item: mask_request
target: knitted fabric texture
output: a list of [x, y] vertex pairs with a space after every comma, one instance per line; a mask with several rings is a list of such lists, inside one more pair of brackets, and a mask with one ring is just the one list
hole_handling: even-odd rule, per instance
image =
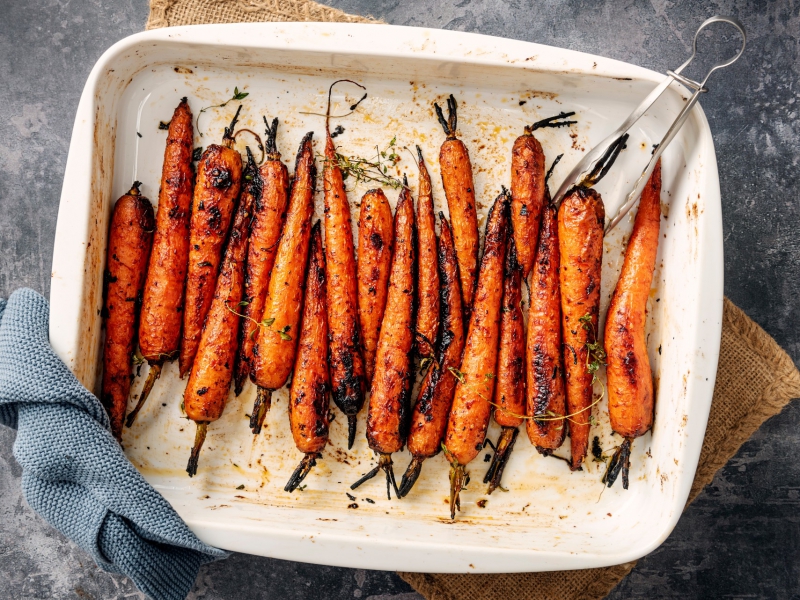
[[0, 423], [18, 430], [13, 454], [23, 469], [22, 490], [28, 504], [51, 524], [91, 555], [98, 565], [106, 571], [125, 574], [146, 594], [156, 600], [183, 600], [190, 591], [202, 564], [227, 557], [228, 553], [204, 544], [193, 534], [166, 500], [148, 484], [129, 461], [110, 432], [109, 420], [99, 400], [81, 385], [50, 347], [48, 337], [48, 302], [29, 288], [13, 292], [8, 301], [0, 300]]

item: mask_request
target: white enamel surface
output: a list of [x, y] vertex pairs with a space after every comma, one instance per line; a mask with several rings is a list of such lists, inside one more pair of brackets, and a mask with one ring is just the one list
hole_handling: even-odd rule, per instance
[[[685, 504], [701, 449], [716, 373], [722, 314], [722, 249], [719, 186], [713, 144], [705, 117], [698, 106], [664, 157], [664, 221], [648, 322], [649, 348], [657, 383], [657, 411], [654, 431], [634, 443], [630, 490], [600, 486], [601, 465], [589, 460], [583, 472], [571, 473], [562, 462], [538, 456], [522, 432], [503, 480], [510, 492], [484, 495], [482, 453], [470, 467], [472, 478], [455, 524], [447, 518], [447, 465], [441, 455], [427, 461], [415, 489], [404, 501], [386, 501], [383, 479], [375, 479], [354, 492], [358, 509], [349, 509], [349, 485], [375, 464], [365, 441], [363, 412], [355, 449], [346, 451], [345, 419], [337, 412], [329, 446], [301, 492], [286, 494], [282, 488], [300, 458], [289, 435], [285, 391], [276, 392], [263, 434], [254, 439], [246, 424], [256, 390], [249, 384], [240, 398], [231, 397], [222, 419], [210, 426], [197, 477], [189, 480], [184, 471], [195, 429], [180, 413], [184, 383], [177, 378], [177, 365], [169, 364], [133, 428], [125, 431], [124, 445], [130, 458], [204, 541], [227, 549], [285, 559], [363, 568], [435, 572], [510, 572], [598, 567], [633, 560], [656, 548], [672, 530]], [[386, 26], [295, 23], [201, 26], [161, 30], [134, 35], [111, 48], [94, 67], [81, 99], [69, 155], [57, 227], [51, 294], [51, 343], [84, 384], [95, 390], [99, 380], [101, 285], [107, 222], [111, 204], [139, 178], [145, 195], [156, 201], [166, 133], [156, 126], [169, 119], [179, 98], [187, 94], [193, 112], [228, 99], [235, 85], [251, 94], [243, 102], [243, 126], [262, 132], [261, 115], [281, 118], [278, 145], [291, 171], [300, 136], [313, 129], [316, 151], [322, 151], [323, 118], [300, 112], [322, 112], [329, 82], [345, 76], [367, 85], [369, 96], [355, 115], [333, 121], [347, 130], [336, 140], [344, 154], [370, 157], [396, 135], [398, 147], [421, 145], [433, 178], [436, 209], [447, 211], [438, 171], [438, 148], [444, 138], [431, 107], [452, 91], [459, 101], [459, 133], [471, 151], [481, 222], [501, 185], [509, 185], [510, 148], [524, 125], [564, 110], [577, 110], [579, 123], [571, 128], [537, 131], [549, 164], [558, 153], [566, 153], [553, 176], [557, 185], [590, 146], [612, 130], [663, 76], [638, 67], [561, 49], [465, 33]], [[681, 107], [681, 88], [675, 84], [652, 112], [638, 124], [618, 165], [599, 186], [610, 216], [620, 204], [659, 139]], [[606, 239], [602, 314], [615, 284], [634, 212]], [[238, 103], [202, 115], [195, 145], [217, 142]], [[595, 411], [602, 448], [613, 447], [604, 400]], [[346, 111], [360, 90], [343, 85], [335, 93], [334, 115]], [[406, 172], [414, 190], [418, 177], [411, 155], [403, 149], [397, 173]], [[360, 185], [349, 195], [355, 224], [359, 197], [370, 186]], [[406, 452], [394, 456], [398, 478], [410, 460]], [[137, 395], [148, 368], [144, 366], [132, 392]], [[398, 193], [386, 190], [393, 205]], [[475, 502], [488, 498], [485, 509]]]

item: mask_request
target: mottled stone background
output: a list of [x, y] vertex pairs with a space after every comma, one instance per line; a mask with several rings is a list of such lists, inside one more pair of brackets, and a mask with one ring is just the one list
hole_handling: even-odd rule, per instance
[[[711, 81], [712, 92], [702, 101], [716, 141], [723, 198], [726, 294], [780, 342], [796, 361], [800, 358], [797, 296], [800, 291], [800, 251], [798, 189], [800, 130], [797, 119], [800, 24], [800, 3], [788, 0], [766, 1], [732, 0], [718, 2], [647, 0], [460, 0], [335, 0], [329, 4], [350, 12], [373, 15], [391, 23], [462, 30], [527, 40], [603, 55], [662, 71], [680, 64], [690, 49], [692, 32], [706, 16], [730, 13], [744, 21], [751, 39], [744, 59]], [[85, 79], [98, 56], [114, 42], [143, 28], [148, 9], [146, 0], [3, 0], [0, 4], [0, 284], [0, 296], [26, 285], [47, 295], [58, 202], [74, 114]], [[800, 408], [795, 404], [768, 422], [723, 470], [686, 513], [666, 543], [642, 561], [612, 594], [611, 598], [800, 598], [800, 462]], [[0, 597], [11, 599], [57, 598], [102, 599], [142, 598], [127, 579], [102, 573], [88, 558], [28, 509], [19, 492], [20, 469], [11, 456], [14, 432], [0, 426]], [[239, 555], [203, 569], [191, 598], [211, 600], [244, 600], [252, 598], [410, 600], [420, 598], [393, 573], [322, 567]]]

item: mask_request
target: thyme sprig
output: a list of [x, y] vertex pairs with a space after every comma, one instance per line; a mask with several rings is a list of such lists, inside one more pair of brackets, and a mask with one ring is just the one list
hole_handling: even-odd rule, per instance
[[591, 315], [587, 314], [580, 318], [579, 321], [584, 329], [589, 332], [590, 336], [593, 341], [587, 341], [585, 345], [587, 349], [587, 372], [592, 374], [592, 385], [598, 380], [597, 373], [601, 366], [606, 366], [606, 353], [601, 342], [598, 340]]
[[233, 101], [241, 101], [249, 95], [249, 92], [240, 92], [237, 85], [234, 89], [233, 96], [221, 104], [205, 107], [200, 110], [196, 118], [196, 128], [200, 136], [203, 137], [204, 135], [200, 130], [199, 124], [200, 116], [205, 112], [212, 109], [223, 108]]
[[389, 174], [389, 169], [393, 168], [401, 159], [397, 152], [397, 141], [395, 136], [390, 141], [385, 148], [381, 149], [376, 145], [375, 150], [375, 155], [369, 159], [355, 156], [349, 156], [336, 152], [335, 156], [336, 166], [341, 170], [343, 182], [352, 177], [356, 184], [366, 182], [375, 182], [396, 189], [403, 187], [403, 181]]
[[[283, 341], [291, 341], [293, 337], [288, 333], [291, 329], [291, 325], [286, 325], [282, 328], [278, 330], [271, 329], [276, 319], [274, 318], [266, 318], [261, 320], [260, 322], [253, 318], [238, 312], [230, 307], [227, 300], [225, 302], [225, 306], [228, 311], [240, 317], [248, 320], [256, 324], [258, 328], [264, 328], [278, 334]], [[239, 302], [239, 306], [247, 306], [250, 302], [244, 301]], [[250, 335], [252, 339], [258, 329], [254, 329]]]

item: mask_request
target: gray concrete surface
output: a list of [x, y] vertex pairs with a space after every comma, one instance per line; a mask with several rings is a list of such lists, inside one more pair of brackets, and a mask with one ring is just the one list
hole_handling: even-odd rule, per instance
[[[717, 2], [645, 0], [471, 0], [428, 2], [421, 0], [335, 0], [330, 4], [350, 12], [373, 15], [395, 24], [448, 28], [516, 38], [599, 54], [660, 70], [677, 66], [689, 50], [693, 30], [703, 18], [717, 13], [737, 15], [749, 29], [750, 45], [741, 62], [712, 80], [713, 90], [702, 102], [716, 140], [723, 197], [726, 293], [785, 347], [796, 362], [800, 359], [799, 305], [800, 281], [799, 192], [800, 128], [798, 124], [800, 4], [793, 1], [722, 0]], [[0, 296], [26, 285], [47, 294], [57, 208], [73, 119], [81, 89], [93, 63], [110, 44], [142, 28], [147, 14], [146, 0], [3, 0], [0, 16], [0, 258]], [[793, 405], [763, 426], [687, 511], [666, 543], [642, 561], [610, 598], [800, 598], [800, 407]], [[27, 507], [19, 492], [20, 471], [11, 454], [14, 432], [0, 427], [0, 597], [12, 599], [67, 598], [117, 600], [142, 597], [127, 579], [102, 573], [89, 558], [53, 530]], [[213, 600], [244, 600], [252, 598], [409, 600], [420, 598], [394, 574], [322, 567], [239, 555], [203, 569], [190, 598]]]

